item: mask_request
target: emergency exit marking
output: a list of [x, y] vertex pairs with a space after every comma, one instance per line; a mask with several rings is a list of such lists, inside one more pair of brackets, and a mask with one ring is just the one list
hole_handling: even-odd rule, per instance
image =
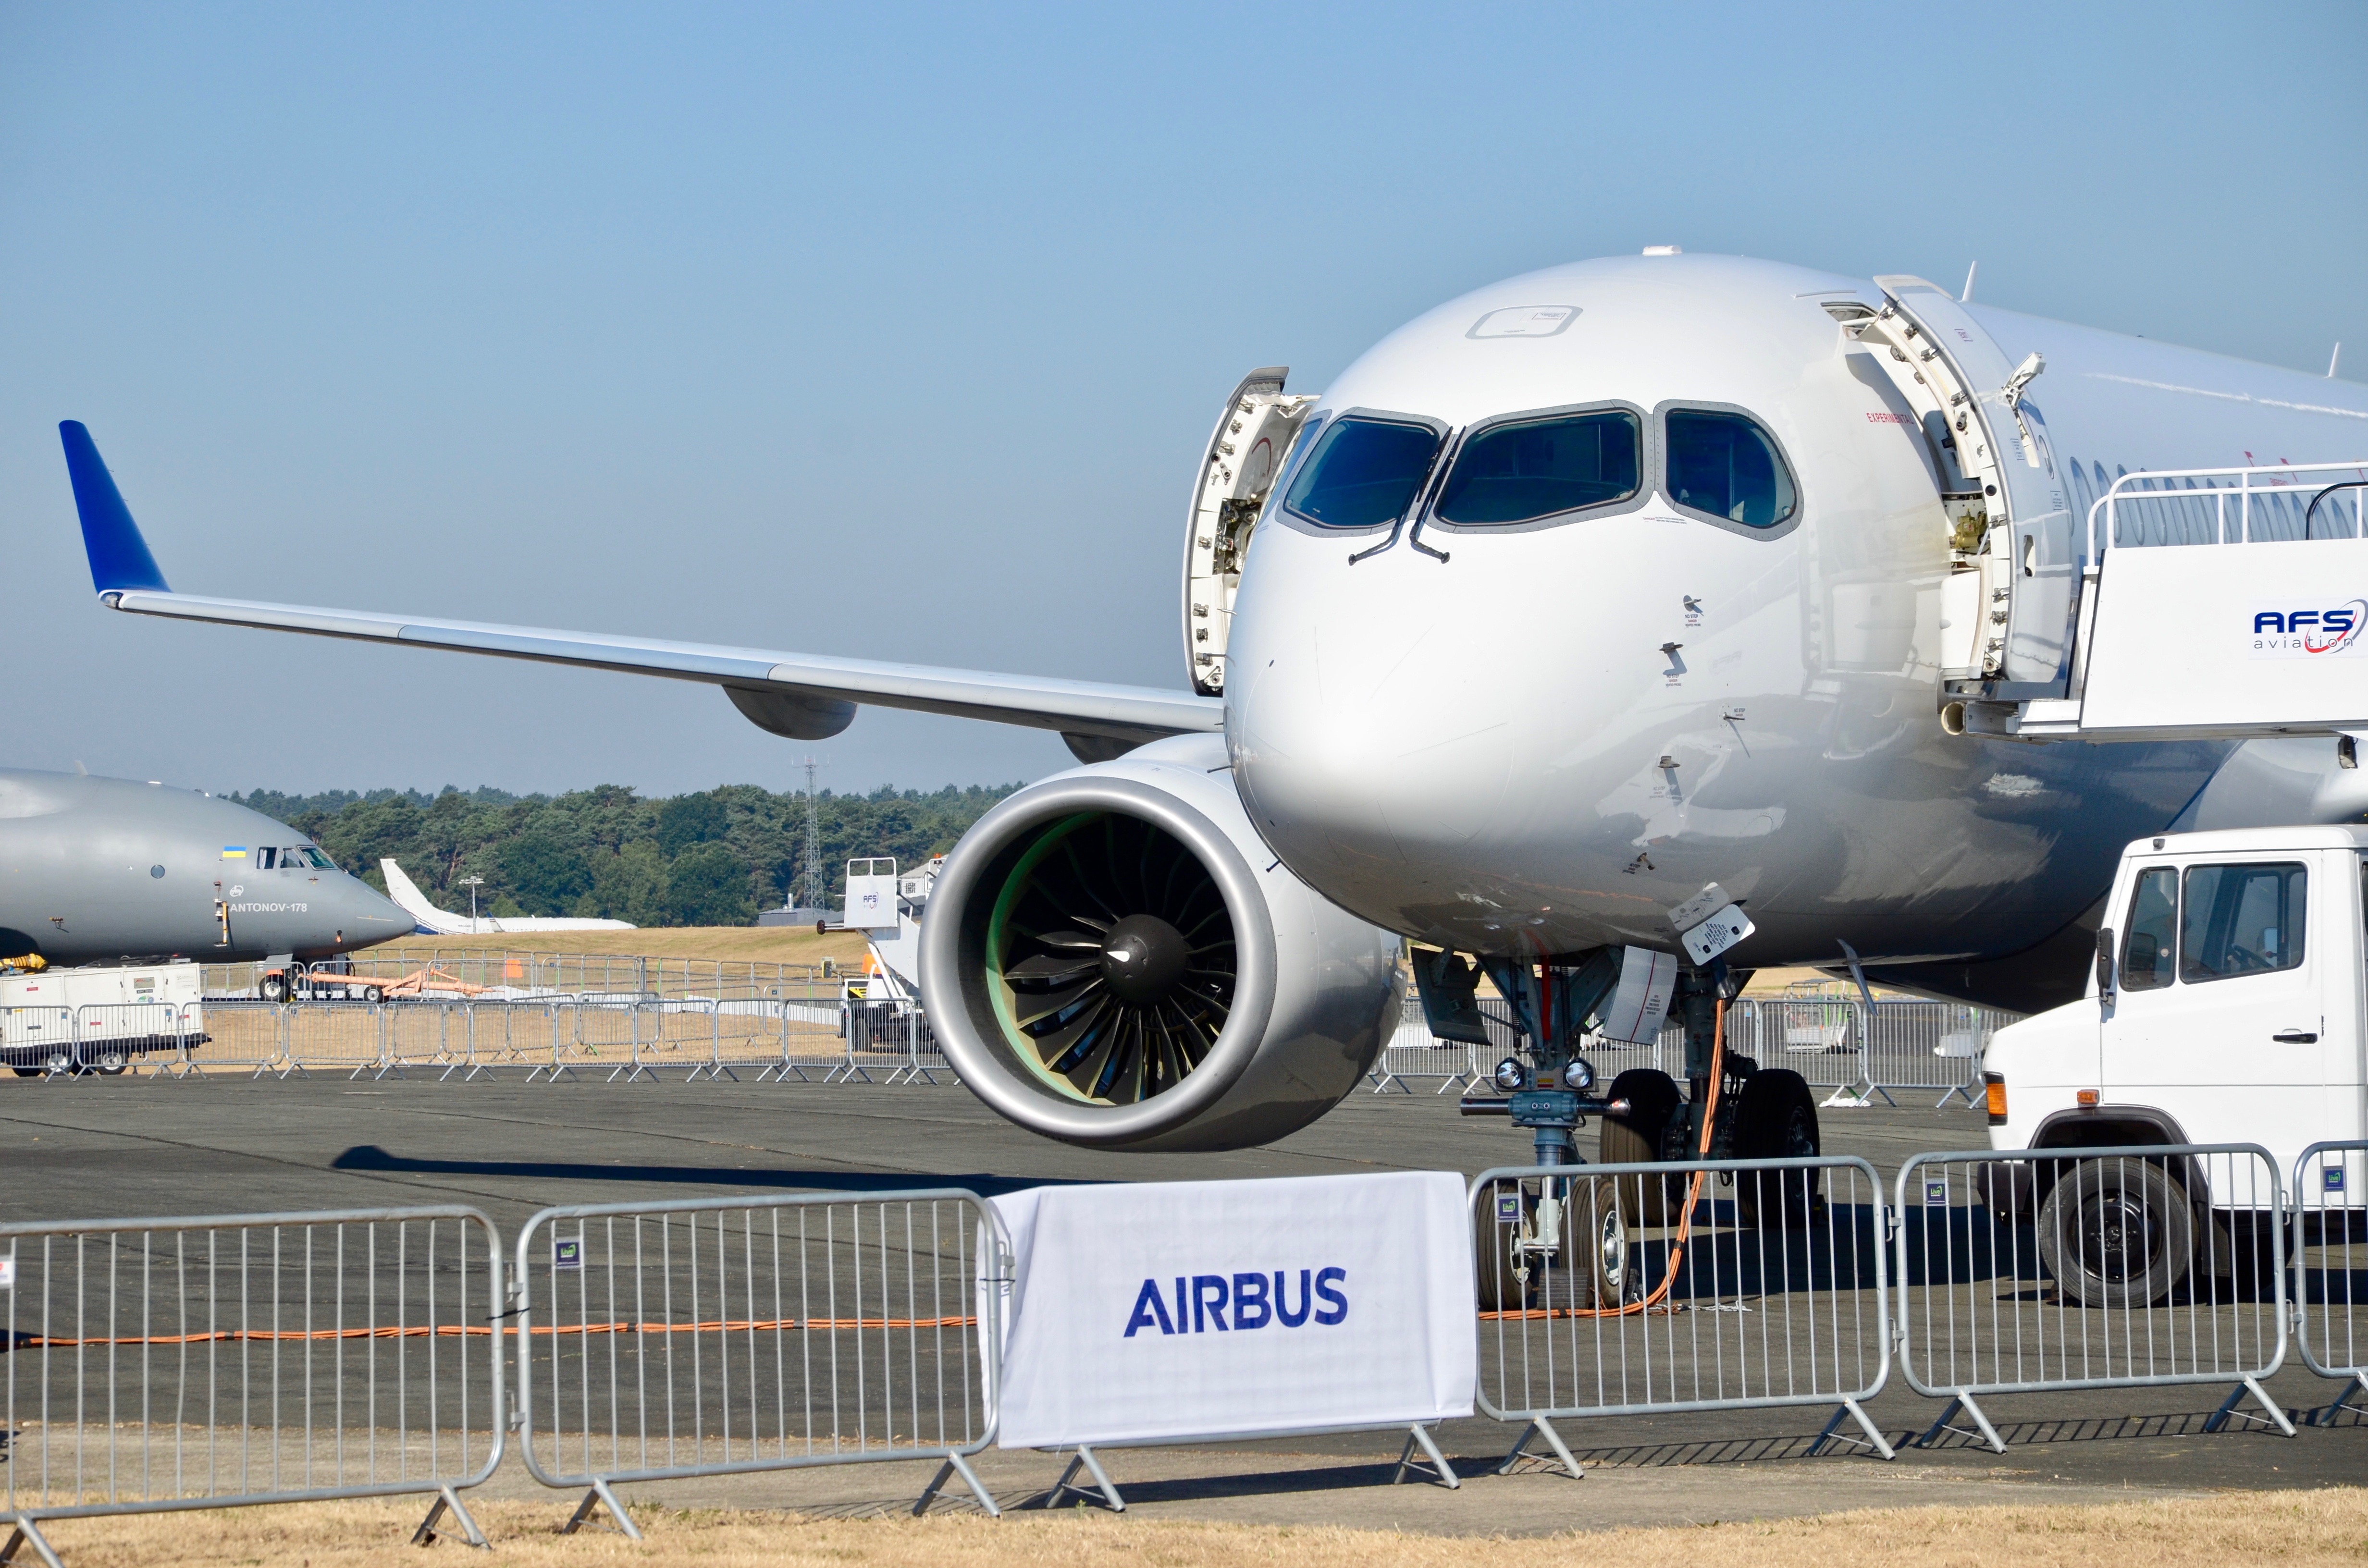
[[1947, 1208], [1949, 1204], [1949, 1189], [1947, 1178], [1927, 1178], [1924, 1184], [1924, 1205], [1929, 1208]]
[[2345, 1169], [2340, 1165], [2329, 1165], [2322, 1168], [2323, 1191], [2337, 1192], [2345, 1190]]
[[1499, 1224], [1519, 1225], [1521, 1221], [1521, 1204], [1519, 1193], [1498, 1193], [1496, 1199], [1496, 1216]]
[[580, 1271], [582, 1267], [581, 1239], [554, 1239], [552, 1244], [552, 1266], [555, 1271], [564, 1272]]

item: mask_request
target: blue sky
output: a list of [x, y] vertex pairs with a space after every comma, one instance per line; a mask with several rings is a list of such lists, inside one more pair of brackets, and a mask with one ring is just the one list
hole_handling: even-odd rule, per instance
[[1463, 290], [1542, 265], [1661, 243], [1958, 283], [1977, 256], [1983, 301], [2319, 371], [2335, 339], [2368, 372], [2368, 7], [2150, 6], [856, 7], [63, 6], [0, 3], [0, 536], [6, 542], [6, 762], [238, 788], [635, 785], [655, 794], [748, 780], [786, 789], [810, 749], [838, 790], [1036, 778], [1067, 763], [1049, 735], [877, 710], [814, 748], [766, 736], [711, 687], [109, 616], [92, 603], [54, 424], [87, 421], [176, 588], [1179, 687], [1176, 573], [1188, 483], [1218, 401], [1248, 367], [1282, 362], [1312, 391], [1397, 323]]

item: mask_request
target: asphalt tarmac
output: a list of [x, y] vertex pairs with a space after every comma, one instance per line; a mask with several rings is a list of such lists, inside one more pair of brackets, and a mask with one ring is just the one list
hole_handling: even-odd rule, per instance
[[[958, 1085], [380, 1080], [233, 1081], [0, 1080], [0, 1221], [243, 1212], [461, 1202], [481, 1207], [508, 1236], [538, 1208], [564, 1203], [952, 1185], [991, 1195], [1037, 1184], [1314, 1175], [1412, 1168], [1462, 1171], [1526, 1163], [1527, 1140], [1499, 1121], [1461, 1119], [1450, 1096], [1358, 1095], [1313, 1127], [1269, 1148], [1199, 1155], [1106, 1155], [1045, 1142], [999, 1120]], [[2003, 1456], [1958, 1436], [1908, 1448], [1941, 1412], [1895, 1374], [1871, 1413], [1901, 1451], [1891, 1465], [1840, 1448], [1807, 1456], [1826, 1412], [1805, 1408], [1572, 1421], [1564, 1429], [1590, 1477], [1579, 1484], [1540, 1466], [1447, 1489], [1387, 1485], [1400, 1439], [1383, 1433], [1115, 1454], [1110, 1465], [1133, 1508], [1201, 1517], [1375, 1525], [1459, 1533], [1763, 1517], [1880, 1504], [2070, 1501], [2232, 1489], [2357, 1483], [2368, 1471], [2368, 1426], [2350, 1410], [2290, 1439], [2252, 1422], [2204, 1432], [2226, 1384], [1998, 1397], [1985, 1403], [2009, 1447]], [[902, 1464], [666, 1483], [639, 1494], [671, 1505], [727, 1504], [848, 1512], [908, 1505], [927, 1475]], [[1912, 1103], [1823, 1112], [1827, 1151], [1864, 1156], [1888, 1179], [1911, 1152], [1985, 1146], [1979, 1115]], [[1041, 1500], [1061, 1467], [1046, 1455], [988, 1453], [982, 1470], [1006, 1505]], [[1510, 1447], [1513, 1431], [1479, 1419], [1444, 1426], [1440, 1438], [1460, 1471], [1485, 1471]], [[2297, 1420], [2329, 1404], [2340, 1386], [2308, 1374], [2291, 1352], [2269, 1392]], [[531, 1490], [513, 1464], [494, 1485]]]

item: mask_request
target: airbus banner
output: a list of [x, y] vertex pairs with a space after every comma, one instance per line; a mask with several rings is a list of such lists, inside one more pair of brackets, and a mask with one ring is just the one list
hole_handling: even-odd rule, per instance
[[1472, 1415], [1475, 1390], [1475, 1296], [1463, 1178], [1453, 1173], [1396, 1173], [1325, 1177], [1031, 1188], [991, 1200], [1010, 1238], [1014, 1264], [1005, 1305], [1001, 1448], [1033, 1449], [1430, 1422]]

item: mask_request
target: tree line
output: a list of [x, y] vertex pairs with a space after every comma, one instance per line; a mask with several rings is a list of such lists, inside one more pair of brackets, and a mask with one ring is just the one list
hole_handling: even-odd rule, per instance
[[[442, 908], [468, 909], [470, 876], [479, 876], [478, 909], [488, 915], [615, 918], [643, 926], [751, 925], [758, 910], [804, 902], [807, 801], [803, 794], [741, 785], [660, 799], [643, 799], [630, 787], [604, 785], [558, 795], [514, 795], [497, 789], [343, 791], [302, 796], [260, 790], [229, 798], [305, 833], [343, 866], [383, 892], [381, 858], [393, 858]], [[816, 802], [826, 908], [839, 907], [848, 858], [888, 855], [908, 869], [946, 851], [980, 814], [1020, 786], [1011, 785], [898, 791], [886, 787], [863, 795], [819, 792]]]

